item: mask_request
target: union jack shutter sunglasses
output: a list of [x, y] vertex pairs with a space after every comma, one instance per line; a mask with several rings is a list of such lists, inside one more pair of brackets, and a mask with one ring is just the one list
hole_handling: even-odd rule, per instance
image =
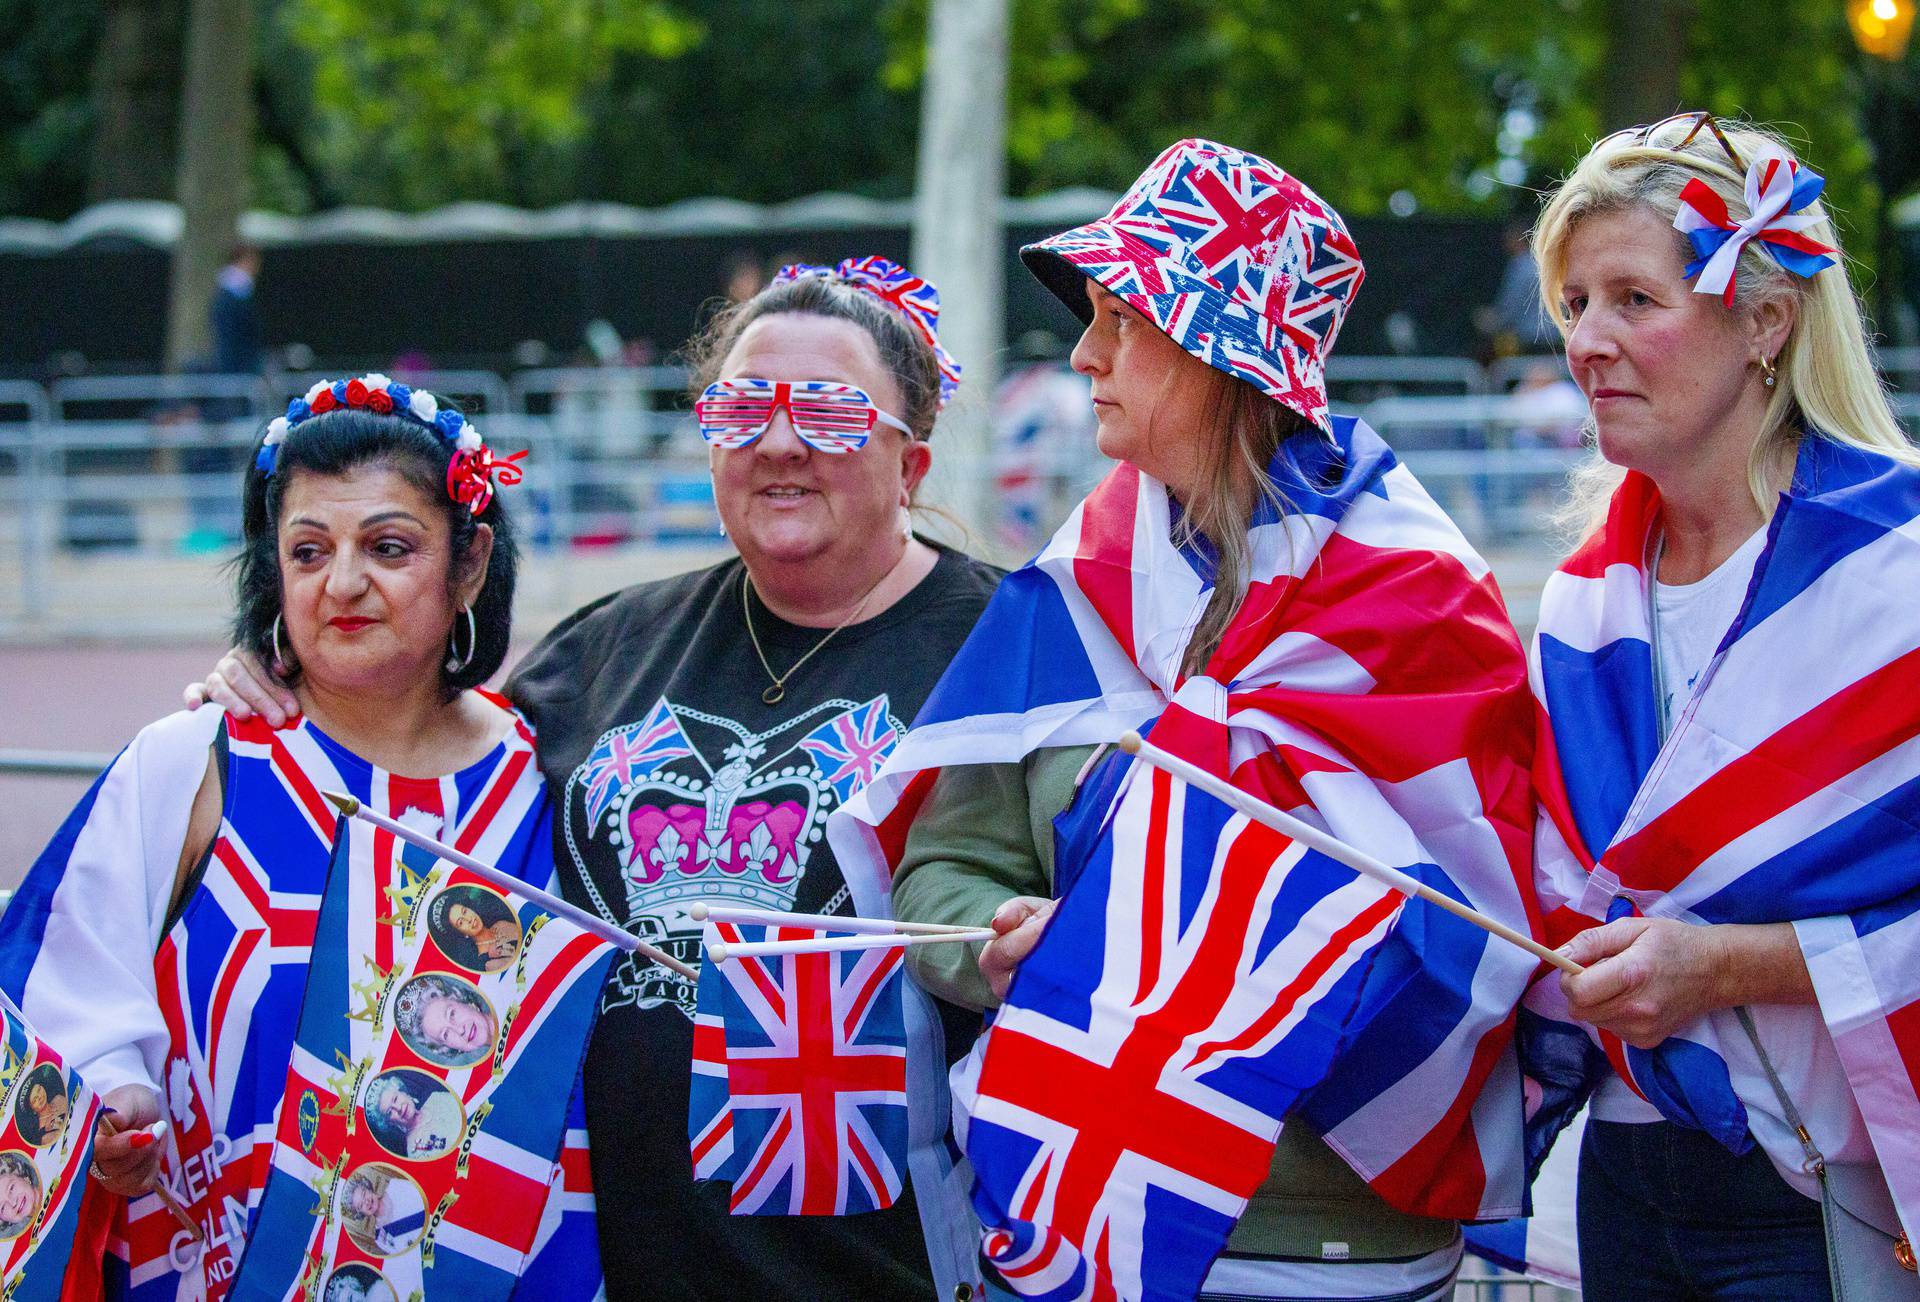
[[710, 384], [695, 405], [695, 417], [704, 439], [716, 448], [745, 448], [763, 435], [777, 412], [785, 409], [798, 437], [816, 450], [832, 454], [854, 451], [866, 445], [875, 423], [883, 423], [911, 436], [911, 429], [906, 423], [880, 409], [863, 389], [843, 383], [827, 381], [778, 382], [744, 377]]

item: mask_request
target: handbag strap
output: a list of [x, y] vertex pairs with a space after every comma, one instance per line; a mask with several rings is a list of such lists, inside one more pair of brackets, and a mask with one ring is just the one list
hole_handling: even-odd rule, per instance
[[1781, 1080], [1762, 1044], [1749, 1009], [1744, 1006], [1735, 1006], [1734, 1011], [1754, 1049], [1779, 1102], [1784, 1116], [1796, 1133], [1806, 1158], [1804, 1169], [1825, 1183], [1826, 1178], [1826, 1166], [1823, 1155], [1815, 1145], [1802, 1118], [1785, 1089]]

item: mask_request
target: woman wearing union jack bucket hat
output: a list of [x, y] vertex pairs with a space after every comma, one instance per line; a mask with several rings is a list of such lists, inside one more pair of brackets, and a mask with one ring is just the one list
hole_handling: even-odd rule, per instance
[[1485, 565], [1373, 431], [1327, 409], [1325, 360], [1365, 272], [1356, 245], [1333, 207], [1268, 159], [1199, 139], [1167, 149], [1103, 218], [1025, 248], [1024, 262], [1086, 325], [1072, 364], [1090, 380], [1101, 450], [1120, 463], [1032, 563], [1009, 577], [890, 764], [854, 811], [884, 845], [908, 821], [892, 897], [901, 918], [994, 927], [993, 942], [909, 949], [912, 971], [937, 995], [998, 1014], [958, 1082], [988, 1261], [1020, 1292], [1092, 1271], [1125, 1296], [1436, 1298], [1447, 1295], [1461, 1256], [1460, 1219], [1511, 1214], [1521, 1204], [1516, 1077], [1506, 1069], [1511, 1013], [1534, 962], [1417, 905], [1367, 896], [1382, 913], [1320, 947], [1313, 919], [1353, 877], [1275, 843], [1242, 857], [1245, 830], [1207, 797], [1131, 764], [1110, 745], [1130, 729], [1390, 862], [1408, 865], [1524, 930], [1530, 716], [1522, 652]]

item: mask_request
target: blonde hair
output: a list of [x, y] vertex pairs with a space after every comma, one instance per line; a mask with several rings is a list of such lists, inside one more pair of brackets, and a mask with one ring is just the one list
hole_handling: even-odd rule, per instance
[[1183, 672], [1197, 674], [1217, 649], [1242, 602], [1250, 580], [1252, 553], [1249, 531], [1256, 508], [1264, 501], [1284, 514], [1290, 505], [1268, 470], [1283, 440], [1315, 428], [1297, 413], [1237, 377], [1219, 372], [1200, 428], [1207, 447], [1201, 476], [1183, 506], [1174, 542], [1184, 545], [1204, 536], [1216, 556], [1213, 592], [1188, 643]]
[[[1775, 361], [1776, 379], [1748, 465], [1748, 487], [1763, 514], [1771, 514], [1780, 467], [1790, 466], [1803, 429], [1835, 442], [1874, 451], [1920, 467], [1920, 457], [1894, 417], [1869, 349], [1860, 304], [1841, 265], [1804, 279], [1786, 271], [1752, 240], [1739, 255], [1735, 277], [1734, 312], [1752, 312], [1762, 303], [1794, 299], [1797, 310], [1786, 341]], [[1701, 129], [1681, 148], [1693, 120], [1677, 119], [1660, 126], [1650, 139], [1623, 133], [1599, 141], [1552, 194], [1532, 234], [1543, 302], [1565, 337], [1569, 328], [1560, 305], [1569, 245], [1577, 226], [1588, 217], [1643, 206], [1670, 223], [1680, 208], [1680, 192], [1690, 180], [1699, 179], [1721, 196], [1735, 222], [1747, 217], [1744, 177], [1710, 130]], [[1560, 523], [1583, 534], [1603, 519], [1608, 499], [1624, 474], [1596, 454], [1575, 472]], [[1779, 133], [1754, 124], [1720, 123], [1722, 132], [1746, 164], [1767, 144], [1794, 155]], [[1839, 251], [1840, 242], [1826, 208], [1817, 200], [1805, 211], [1819, 218], [1803, 233]], [[1684, 250], [1686, 238], [1676, 230], [1672, 237]]]

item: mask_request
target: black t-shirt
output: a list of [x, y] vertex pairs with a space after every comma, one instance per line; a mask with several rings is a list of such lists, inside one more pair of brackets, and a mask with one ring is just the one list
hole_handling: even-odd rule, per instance
[[[747, 634], [740, 560], [624, 590], [575, 612], [520, 663], [506, 691], [532, 721], [555, 806], [556, 855], [566, 896], [698, 967], [700, 927], [687, 913], [694, 900], [719, 899], [767, 909], [851, 913], [848, 890], [824, 835], [825, 818], [872, 775], [907, 727], [980, 615], [1002, 572], [945, 549], [930, 574], [891, 609], [841, 631], [787, 680], [785, 698], [770, 706], [761, 697], [771, 682]], [[586, 1099], [603, 1263], [613, 1298], [927, 1297], [933, 1285], [911, 1188], [887, 1211], [844, 1217], [731, 1216], [726, 1184], [692, 1182], [687, 1129], [694, 988], [664, 968], [630, 956], [611, 973], [586, 1063]], [[753, 598], [753, 628], [775, 672], [784, 672], [819, 642], [826, 630], [794, 626]], [[942, 1005], [952, 1054], [964, 1051], [979, 1019]]]

